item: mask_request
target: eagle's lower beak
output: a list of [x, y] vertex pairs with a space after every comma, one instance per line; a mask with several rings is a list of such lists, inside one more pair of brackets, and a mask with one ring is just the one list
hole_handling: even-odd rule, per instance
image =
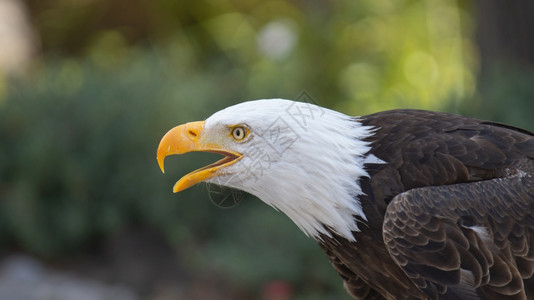
[[197, 121], [184, 124], [176, 127], [167, 132], [162, 139], [157, 150], [157, 160], [160, 168], [164, 173], [164, 161], [165, 157], [175, 154], [182, 154], [195, 151], [211, 152], [226, 156], [218, 161], [205, 167], [194, 171], [184, 176], [174, 185], [173, 192], [176, 193], [186, 189], [198, 183], [213, 177], [217, 175], [217, 171], [234, 163], [241, 159], [242, 155], [234, 151], [224, 149], [220, 145], [205, 142], [206, 138], [203, 135], [205, 121]]

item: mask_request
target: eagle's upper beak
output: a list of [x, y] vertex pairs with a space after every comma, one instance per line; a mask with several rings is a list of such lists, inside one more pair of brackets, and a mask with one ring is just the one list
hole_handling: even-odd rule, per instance
[[164, 161], [165, 157], [175, 154], [182, 154], [195, 151], [211, 152], [226, 156], [214, 163], [192, 172], [184, 176], [174, 185], [173, 192], [176, 193], [186, 189], [200, 182], [216, 176], [218, 171], [223, 168], [233, 164], [242, 158], [242, 154], [225, 148], [217, 143], [212, 143], [208, 142], [209, 138], [205, 136], [204, 131], [205, 121], [197, 121], [184, 124], [176, 127], [167, 132], [162, 139], [157, 150], [157, 160], [160, 168], [164, 173]]

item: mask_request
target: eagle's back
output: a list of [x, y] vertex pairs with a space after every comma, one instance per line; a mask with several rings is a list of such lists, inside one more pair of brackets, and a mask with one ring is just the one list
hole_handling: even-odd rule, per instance
[[[415, 110], [392, 110], [362, 117], [356, 121], [375, 128], [374, 134], [368, 138], [372, 148], [369, 153], [386, 162], [365, 165], [370, 177], [359, 179], [364, 195], [359, 197], [367, 220], [359, 220], [361, 232], [354, 232], [356, 242], [350, 242], [338, 236], [326, 237], [319, 243], [344, 280], [346, 288], [354, 297], [370, 299], [388, 298], [392, 299], [459, 298], [501, 298], [505, 296], [520, 299], [525, 296], [534, 299], [532, 276], [534, 269], [534, 190], [531, 186], [530, 177], [534, 167], [534, 135], [528, 131], [505, 125], [448, 114]], [[488, 208], [488, 197], [494, 197], [493, 202], [510, 201], [517, 205], [504, 205], [502, 210]], [[455, 257], [442, 256], [441, 260], [458, 260], [457, 267], [439, 262], [441, 252]], [[528, 211], [523, 214], [510, 217], [505, 207]], [[477, 226], [487, 231], [489, 241], [484, 240], [485, 236], [476, 230]], [[505, 187], [517, 184], [519, 192], [508, 191]], [[409, 204], [421, 201], [418, 205], [415, 213]], [[510, 224], [508, 229], [497, 229], [504, 224]], [[524, 281], [518, 288], [517, 278]], [[425, 195], [434, 195], [427, 199]]]

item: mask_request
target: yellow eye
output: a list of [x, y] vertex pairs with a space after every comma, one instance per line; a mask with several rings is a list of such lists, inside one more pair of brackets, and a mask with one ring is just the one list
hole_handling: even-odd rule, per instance
[[240, 126], [236, 127], [234, 127], [231, 132], [232, 136], [236, 141], [240, 141], [244, 139], [247, 135], [248, 134], [248, 130], [244, 127]]

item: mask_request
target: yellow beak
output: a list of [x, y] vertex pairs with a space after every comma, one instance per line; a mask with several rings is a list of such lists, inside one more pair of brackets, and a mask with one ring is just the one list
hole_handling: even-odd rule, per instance
[[195, 151], [210, 152], [226, 156], [218, 161], [205, 167], [194, 171], [184, 176], [174, 185], [173, 192], [176, 193], [186, 189], [198, 183], [213, 177], [217, 175], [217, 171], [223, 168], [233, 164], [242, 158], [241, 154], [234, 151], [223, 149], [220, 145], [204, 142], [206, 139], [203, 134], [205, 122], [201, 121], [188, 123], [175, 127], [166, 133], [160, 142], [157, 152], [157, 160], [160, 168], [164, 174], [164, 161], [165, 157], [175, 154], [182, 154]]

